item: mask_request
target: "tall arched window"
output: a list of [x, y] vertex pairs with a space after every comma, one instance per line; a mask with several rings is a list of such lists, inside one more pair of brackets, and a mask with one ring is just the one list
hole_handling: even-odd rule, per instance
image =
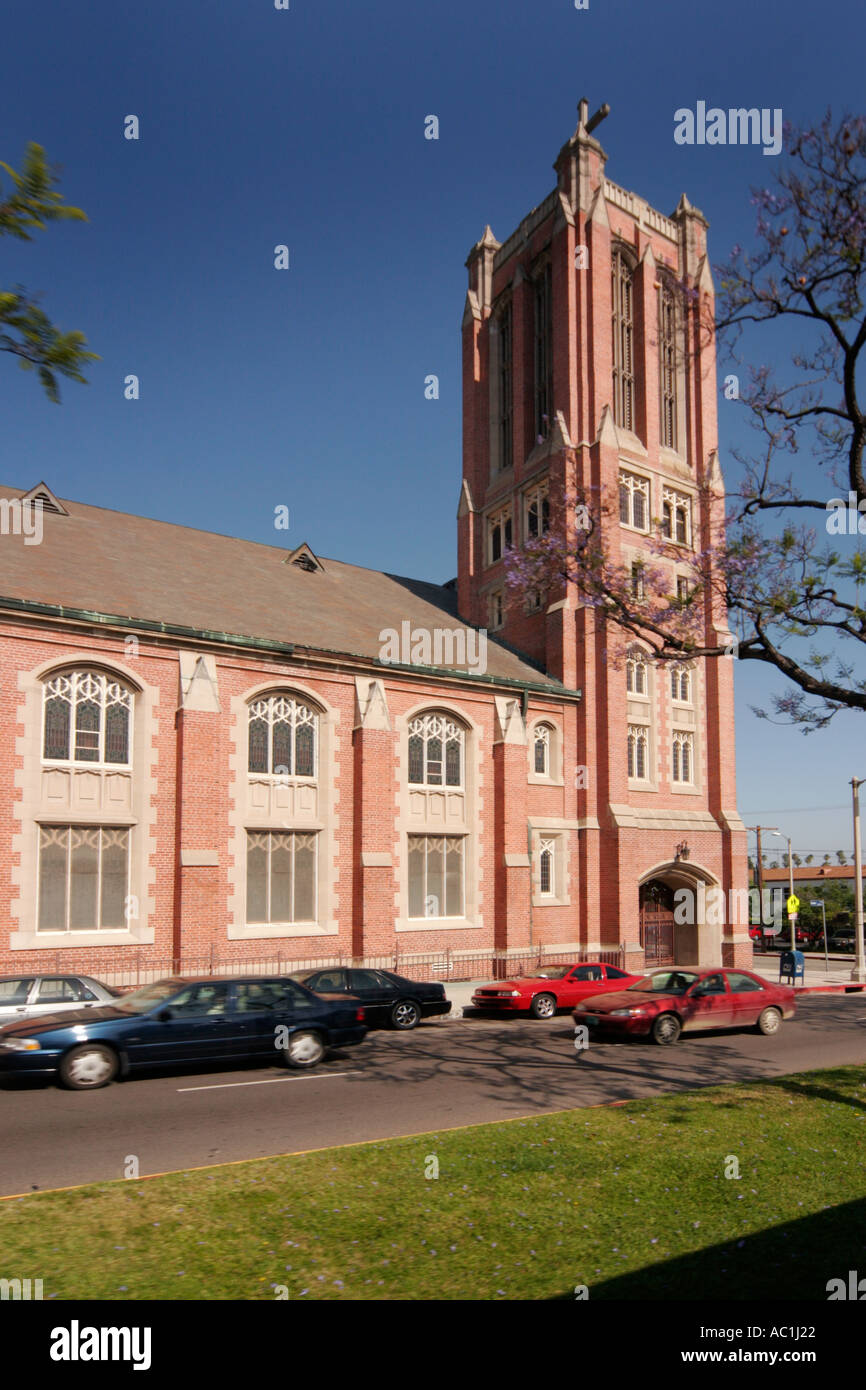
[[249, 706], [248, 769], [250, 773], [312, 778], [317, 776], [317, 752], [318, 716], [312, 708], [288, 692], [279, 692], [257, 699]]
[[552, 422], [552, 290], [551, 267], [548, 262], [535, 281], [534, 310], [534, 404], [536, 438], [539, 443], [548, 437]]
[[408, 753], [408, 781], [412, 786], [443, 786], [459, 788], [463, 785], [465, 730], [447, 715], [430, 712], [413, 719], [409, 726]]
[[670, 286], [665, 283], [659, 292], [659, 354], [660, 376], [660, 443], [674, 451], [677, 446], [677, 417], [676, 302]]
[[65, 761], [129, 766], [131, 759], [130, 734], [130, 717], [132, 706], [132, 693], [119, 679], [98, 670], [76, 669], [52, 676], [43, 685], [43, 760]]
[[615, 248], [612, 257], [612, 332], [613, 358], [613, 406], [615, 423], [634, 432], [634, 306], [633, 264], [621, 248]]
[[406, 842], [407, 888], [407, 921], [462, 918], [466, 910], [466, 874], [471, 837], [472, 811], [466, 807], [469, 794], [466, 764], [467, 731], [462, 722], [447, 712], [433, 709], [409, 719], [407, 733], [407, 779], [412, 810]]

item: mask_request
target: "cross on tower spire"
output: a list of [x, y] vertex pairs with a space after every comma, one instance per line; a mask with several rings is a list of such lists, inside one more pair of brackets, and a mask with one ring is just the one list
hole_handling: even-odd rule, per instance
[[589, 107], [587, 98], [583, 97], [578, 103], [579, 125], [585, 134], [590, 134], [610, 112], [610, 105], [604, 102], [589, 119], [588, 114]]

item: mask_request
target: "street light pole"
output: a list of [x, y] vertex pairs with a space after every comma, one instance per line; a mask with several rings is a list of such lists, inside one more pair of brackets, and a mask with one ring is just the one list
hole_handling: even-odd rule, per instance
[[860, 825], [859, 787], [865, 779], [852, 778], [854, 843], [855, 911], [856, 964], [852, 970], [851, 979], [859, 983], [866, 983], [866, 957], [864, 953], [863, 920], [863, 898]]
[[[791, 838], [783, 835], [778, 829], [771, 832], [778, 837], [786, 840], [788, 849], [789, 887], [789, 898], [794, 896], [794, 884], [792, 851]], [[790, 933], [791, 937], [790, 942], [790, 948], [793, 952], [796, 948], [795, 918], [789, 913]]]
[[828, 949], [826, 925], [826, 912], [825, 899], [819, 900], [810, 900], [810, 905], [813, 907], [821, 906], [822, 910], [823, 934], [825, 958], [825, 973], [829, 976], [829, 968]]

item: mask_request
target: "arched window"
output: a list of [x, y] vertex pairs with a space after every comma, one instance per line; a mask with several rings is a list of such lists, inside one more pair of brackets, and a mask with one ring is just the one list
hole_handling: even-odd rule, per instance
[[613, 355], [613, 405], [615, 424], [634, 432], [634, 379], [633, 264], [621, 248], [615, 248], [612, 257], [612, 333]]
[[250, 773], [312, 778], [317, 776], [318, 715], [312, 708], [288, 692], [280, 692], [257, 699], [249, 706], [248, 769]]
[[677, 783], [691, 784], [693, 780], [693, 736], [690, 732], [674, 731], [672, 745], [672, 780]]
[[675, 450], [677, 446], [677, 386], [676, 331], [677, 326], [676, 303], [670, 284], [664, 284], [659, 293], [659, 353], [660, 375], [660, 441], [663, 446]]
[[534, 731], [533, 744], [533, 764], [535, 775], [550, 776], [551, 770], [551, 727], [546, 724], [539, 724]]
[[671, 670], [671, 695], [673, 700], [684, 703], [691, 703], [691, 674], [689, 668], [682, 666], [674, 666]]
[[648, 695], [648, 678], [646, 657], [644, 652], [639, 648], [633, 648], [629, 653], [626, 663], [626, 684], [627, 692], [631, 694]]
[[448, 715], [431, 712], [414, 718], [409, 725], [408, 754], [408, 780], [411, 785], [431, 787], [444, 786], [458, 788], [463, 786], [465, 730]]
[[76, 669], [52, 676], [43, 685], [43, 760], [65, 761], [128, 766], [131, 760], [130, 735], [130, 717], [132, 706], [132, 693], [119, 679], [98, 670]]
[[628, 733], [628, 777], [639, 780], [648, 780], [648, 729], [643, 726], [629, 726]]
[[552, 422], [552, 291], [551, 265], [547, 263], [535, 281], [534, 310], [534, 396], [536, 439], [540, 443], [549, 435]]
[[554, 894], [554, 869], [555, 841], [551, 839], [541, 839], [539, 849], [539, 892], [546, 897]]

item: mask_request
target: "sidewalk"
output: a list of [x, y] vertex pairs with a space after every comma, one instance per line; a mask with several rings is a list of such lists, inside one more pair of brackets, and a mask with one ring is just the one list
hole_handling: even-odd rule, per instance
[[[850, 977], [854, 962], [853, 956], [846, 958], [830, 957], [828, 969], [823, 958], [816, 959], [807, 957], [804, 963], [804, 981], [796, 985], [797, 993], [858, 993], [864, 991], [866, 986], [852, 981]], [[755, 953], [752, 969], [754, 973], [775, 983], [779, 983], [779, 967], [778, 960]]]

